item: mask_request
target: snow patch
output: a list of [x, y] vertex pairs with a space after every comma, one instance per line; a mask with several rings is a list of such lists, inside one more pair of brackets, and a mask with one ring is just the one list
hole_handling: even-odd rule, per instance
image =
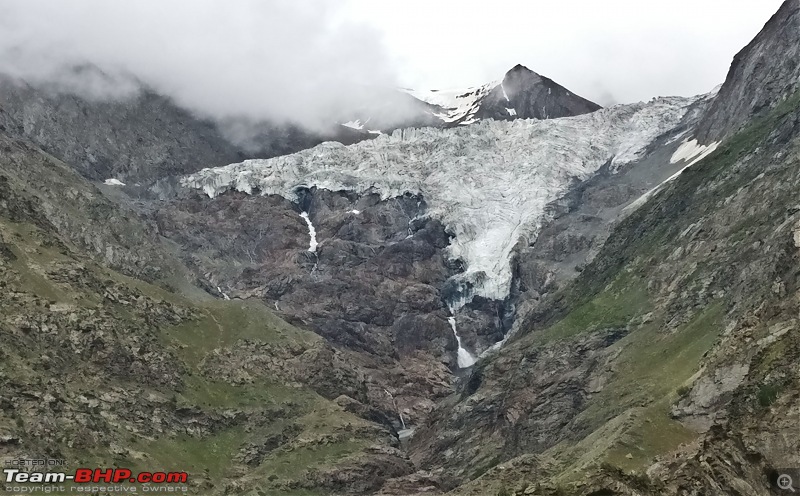
[[297, 186], [378, 195], [384, 200], [406, 194], [422, 195], [429, 205], [428, 215], [441, 221], [454, 236], [447, 255], [464, 262], [465, 271], [450, 282], [462, 289], [454, 309], [469, 302], [475, 295], [502, 300], [508, 295], [512, 278], [510, 261], [515, 243], [535, 241], [544, 218], [546, 205], [561, 196], [578, 181], [586, 180], [609, 161], [613, 170], [641, 158], [652, 141], [677, 125], [695, 99], [675, 97], [628, 105], [620, 105], [579, 116], [548, 120], [482, 121], [475, 125], [444, 129], [429, 128], [400, 130], [349, 146], [331, 141], [294, 154], [263, 160], [254, 160], [201, 171], [180, 179], [185, 187], [201, 189], [211, 198], [230, 190], [266, 195], [277, 194], [295, 202]]
[[318, 245], [316, 237], [316, 231], [311, 221], [307, 212], [303, 212], [299, 215], [306, 221], [308, 227], [310, 238], [309, 246], [308, 251], [312, 253], [316, 253], [317, 244]]
[[504, 87], [503, 83], [501, 82], [500, 86], [502, 91], [503, 96], [507, 102], [510, 102], [510, 100]]
[[674, 164], [683, 161], [692, 160], [687, 166], [687, 167], [695, 164], [713, 152], [719, 146], [719, 142], [715, 142], [708, 145], [700, 145], [696, 139], [685, 140], [672, 156], [669, 163]]
[[361, 211], [356, 209], [353, 209], [348, 212], [354, 215], [360, 215], [361, 213]]
[[486, 95], [500, 84], [499, 80], [481, 86], [463, 89], [433, 90], [428, 91], [420, 90], [403, 90], [416, 98], [432, 105], [442, 108], [443, 112], [432, 114], [445, 122], [450, 123], [458, 121], [462, 124], [470, 124], [477, 121], [475, 115], [479, 109], [481, 102]]
[[343, 123], [342, 122], [342, 126], [358, 130], [362, 130], [364, 127], [360, 120], [356, 119], [357, 120], [353, 120]]
[[105, 185], [114, 186], [125, 186], [125, 183], [115, 178], [109, 178], [111, 179], [106, 179], [104, 182]]
[[230, 300], [230, 297], [225, 293], [222, 290], [218, 285], [217, 288], [218, 292], [222, 295], [225, 300]]
[[465, 368], [470, 367], [475, 364], [476, 360], [472, 354], [462, 346], [461, 339], [457, 331], [456, 322], [455, 317], [450, 316], [448, 320], [455, 336], [458, 345], [457, 358], [457, 363], [459, 368]]
[[412, 426], [412, 428], [402, 429], [398, 431], [397, 430], [399, 440], [402, 441], [409, 438], [413, 436], [415, 430]]
[[661, 190], [664, 186], [678, 177], [687, 169], [700, 161], [709, 155], [718, 148], [720, 142], [714, 142], [708, 145], [699, 145], [696, 139], [685, 140], [672, 156], [670, 160], [670, 164], [675, 164], [681, 161], [690, 161], [689, 163], [655, 187], [645, 193], [640, 197], [623, 209], [624, 214], [637, 209], [643, 205], [657, 192]]
[[517, 114], [516, 110], [513, 108], [506, 108], [506, 109], [510, 116], [516, 116]]

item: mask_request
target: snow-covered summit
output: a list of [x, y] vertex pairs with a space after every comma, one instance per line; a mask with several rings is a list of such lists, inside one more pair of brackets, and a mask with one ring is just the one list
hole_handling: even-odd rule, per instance
[[432, 115], [439, 118], [445, 123], [449, 124], [456, 123], [465, 125], [473, 123], [477, 120], [476, 115], [480, 109], [480, 104], [490, 91], [502, 83], [499, 81], [495, 81], [477, 87], [440, 90], [406, 90], [409, 94], [422, 101], [442, 109]]
[[467, 125], [489, 117], [498, 120], [512, 120], [516, 118], [525, 118], [548, 119], [584, 114], [598, 110], [600, 106], [573, 93], [562, 86], [522, 65], [518, 64], [506, 73], [502, 79], [476, 87], [456, 89], [423, 91], [415, 90], [405, 90], [408, 94], [434, 107], [433, 115], [441, 120], [447, 125]]
[[574, 117], [547, 120], [483, 121], [472, 125], [446, 129], [429, 128], [400, 130], [349, 146], [328, 142], [295, 154], [264, 160], [253, 160], [198, 172], [182, 179], [183, 186], [201, 189], [211, 198], [230, 190], [280, 195], [295, 201], [297, 187], [313, 187], [335, 191], [351, 191], [363, 194], [376, 193], [387, 199], [409, 193], [423, 195], [429, 206], [429, 215], [441, 220], [455, 236], [448, 254], [465, 261], [466, 271], [453, 283], [464, 289], [462, 304], [474, 295], [503, 300], [508, 294], [512, 277], [510, 262], [513, 247], [521, 239], [533, 240], [538, 234], [546, 205], [561, 196], [577, 181], [586, 180], [607, 162], [614, 170], [641, 157], [647, 145], [660, 135], [676, 126], [695, 100], [690, 98], [660, 98], [647, 103], [621, 105]]

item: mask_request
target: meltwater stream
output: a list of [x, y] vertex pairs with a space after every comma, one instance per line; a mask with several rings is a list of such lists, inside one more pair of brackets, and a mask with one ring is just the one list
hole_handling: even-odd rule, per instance
[[315, 254], [317, 246], [316, 231], [311, 221], [307, 212], [303, 212], [299, 215], [306, 221], [308, 227], [310, 238], [309, 246], [308, 251]]
[[461, 339], [457, 332], [455, 317], [451, 316], [448, 319], [456, 339], [458, 345], [457, 362], [459, 368], [465, 368], [470, 367], [475, 364], [476, 360], [472, 354], [462, 346]]

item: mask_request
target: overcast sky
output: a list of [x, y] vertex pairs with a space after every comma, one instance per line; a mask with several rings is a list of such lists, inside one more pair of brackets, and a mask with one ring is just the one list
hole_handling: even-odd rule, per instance
[[[243, 115], [287, 119], [306, 123], [328, 117], [335, 107], [359, 98], [360, 88], [351, 83], [436, 89], [471, 86], [499, 78], [518, 62], [601, 104], [645, 100], [658, 95], [690, 95], [706, 92], [723, 80], [734, 54], [753, 38], [779, 6], [781, 0], [677, 0], [656, 2], [637, 0], [478, 1], [464, 0], [135, 0], [0, 0], [0, 70], [36, 82], [54, 82], [101, 97], [128, 93], [121, 75], [129, 74], [202, 114], [217, 116]], [[110, 83], [76, 76], [68, 68], [85, 63], [96, 65], [111, 76]]]
[[382, 35], [387, 49], [396, 59], [404, 85], [435, 88], [478, 84], [498, 78], [513, 65], [520, 63], [599, 103], [640, 101], [663, 95], [688, 96], [706, 92], [723, 81], [734, 55], [751, 40], [781, 5], [782, 0], [563, 0], [551, 1], [509, 0], [476, 1], [464, 0], [405, 0], [398, 2], [350, 0], [348, 6], [351, 17], [374, 26]]

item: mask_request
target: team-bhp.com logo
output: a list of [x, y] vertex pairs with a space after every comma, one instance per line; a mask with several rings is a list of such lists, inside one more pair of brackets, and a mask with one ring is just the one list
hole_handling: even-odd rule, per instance
[[112, 483], [117, 484], [126, 482], [144, 484], [165, 484], [186, 483], [189, 475], [185, 472], [135, 472], [124, 468], [103, 469], [77, 468], [74, 474], [69, 475], [65, 473], [49, 472], [30, 472], [13, 468], [3, 468], [6, 483], [63, 483], [67, 482], [82, 483]]

